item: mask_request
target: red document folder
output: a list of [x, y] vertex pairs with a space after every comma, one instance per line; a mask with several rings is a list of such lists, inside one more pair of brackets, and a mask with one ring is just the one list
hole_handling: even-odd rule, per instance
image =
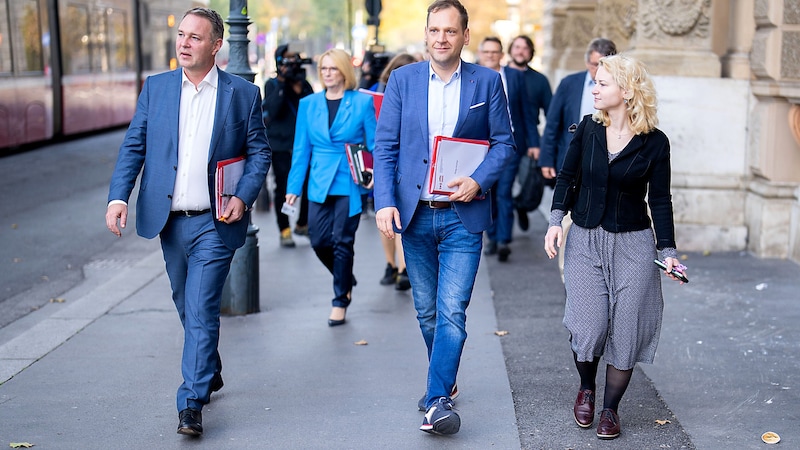
[[363, 144], [346, 144], [346, 154], [352, 178], [355, 183], [366, 187], [370, 181], [367, 169], [373, 169], [373, 160], [372, 155]]
[[446, 186], [453, 179], [464, 176], [470, 176], [484, 160], [489, 148], [489, 142], [485, 140], [464, 139], [442, 136], [435, 136], [432, 160], [430, 167], [430, 194], [450, 195], [457, 189]]
[[383, 93], [368, 90], [368, 89], [361, 88], [357, 91], [372, 96], [375, 110], [376, 112], [376, 120], [379, 116], [379, 115], [384, 95]]
[[236, 188], [243, 174], [245, 165], [245, 159], [243, 155], [239, 157], [218, 161], [215, 176], [216, 194], [215, 192], [217, 220], [219, 220], [224, 212], [229, 200], [235, 193]]

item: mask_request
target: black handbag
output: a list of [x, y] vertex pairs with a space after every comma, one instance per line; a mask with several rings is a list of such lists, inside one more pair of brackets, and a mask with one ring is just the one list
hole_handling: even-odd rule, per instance
[[514, 199], [514, 203], [515, 209], [529, 212], [535, 210], [541, 202], [543, 194], [544, 184], [544, 178], [538, 165], [536, 160], [529, 158], [524, 158], [529, 164], [526, 177], [521, 183], [521, 189], [519, 193]]

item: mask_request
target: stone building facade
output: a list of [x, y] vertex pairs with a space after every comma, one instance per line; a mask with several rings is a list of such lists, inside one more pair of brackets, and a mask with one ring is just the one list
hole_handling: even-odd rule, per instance
[[672, 148], [673, 194], [679, 250], [691, 251], [748, 251], [760, 257], [790, 258], [800, 263], [800, 0], [547, 0], [543, 20], [544, 43], [542, 62], [554, 88], [564, 75], [584, 68], [585, 45], [597, 35], [613, 39], [620, 50], [643, 60], [654, 76], [659, 97], [659, 127], [670, 137]]

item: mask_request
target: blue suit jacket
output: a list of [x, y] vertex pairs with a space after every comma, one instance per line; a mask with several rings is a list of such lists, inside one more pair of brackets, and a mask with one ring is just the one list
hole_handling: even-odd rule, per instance
[[540, 139], [537, 128], [538, 120], [538, 109], [534, 113], [533, 103], [528, 96], [525, 83], [525, 77], [523, 72], [510, 68], [504, 67], [503, 69], [507, 85], [510, 118], [514, 128], [513, 133], [518, 154], [527, 154], [527, 147], [538, 147]]
[[[429, 62], [420, 62], [398, 68], [391, 74], [385, 93], [375, 138], [375, 205], [378, 210], [385, 207], [398, 207], [403, 230], [410, 223], [416, 210], [429, 169], [428, 89], [429, 85]], [[486, 192], [497, 180], [505, 165], [511, 161], [516, 150], [511, 130], [505, 94], [499, 72], [461, 61], [461, 93], [458, 118], [453, 137], [490, 141], [490, 149], [486, 158], [471, 176], [482, 188], [484, 196], [467, 203], [461, 202], [455, 204], [455, 208], [466, 229], [474, 233], [483, 232], [491, 223], [491, 201]]]
[[[138, 235], [149, 239], [158, 235], [168, 222], [175, 182], [178, 159], [179, 116], [182, 68], [173, 71], [147, 77], [139, 97], [136, 112], [123, 141], [111, 181], [108, 199], [128, 201], [140, 170], [142, 175], [138, 194], [136, 224]], [[208, 161], [208, 192], [216, 230], [227, 247], [234, 249], [244, 245], [249, 220], [249, 212], [239, 221], [229, 224], [216, 220], [214, 181], [217, 161], [241, 156], [247, 156], [244, 173], [236, 189], [235, 196], [243, 200], [248, 207], [252, 206], [265, 179], [271, 160], [271, 153], [261, 115], [261, 98], [259, 88], [246, 80], [219, 70], [216, 108]]]
[[573, 136], [569, 129], [573, 124], [575, 129], [581, 121], [580, 111], [583, 86], [587, 71], [583, 71], [565, 77], [560, 83], [551, 101], [550, 106], [546, 114], [546, 125], [542, 137], [541, 150], [539, 160], [539, 167], [553, 167], [560, 172], [568, 148]]
[[361, 194], [368, 192], [353, 181], [350, 172], [345, 148], [346, 144], [365, 144], [369, 150], [374, 148], [376, 117], [374, 105], [371, 96], [347, 89], [344, 94], [331, 127], [328, 127], [328, 107], [324, 91], [302, 98], [299, 104], [291, 168], [287, 184], [287, 193], [298, 195], [302, 194], [302, 187], [308, 171], [308, 200], [323, 203], [332, 190], [340, 195], [345, 192], [349, 195], [349, 214], [352, 216], [361, 212]]

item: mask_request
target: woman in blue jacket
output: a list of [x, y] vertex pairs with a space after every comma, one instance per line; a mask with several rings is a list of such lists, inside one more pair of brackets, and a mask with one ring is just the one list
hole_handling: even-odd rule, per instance
[[346, 309], [351, 301], [351, 291], [355, 281], [352, 273], [354, 257], [354, 239], [360, 220], [362, 194], [368, 193], [367, 189], [355, 183], [351, 175], [346, 154], [346, 144], [364, 144], [370, 151], [374, 146], [374, 134], [376, 126], [376, 114], [371, 96], [356, 92], [356, 78], [349, 54], [343, 50], [331, 49], [322, 54], [318, 62], [318, 75], [324, 86], [324, 91], [303, 98], [299, 105], [291, 169], [288, 180], [286, 202], [292, 206], [302, 191], [303, 182], [308, 171], [309, 235], [312, 247], [318, 257], [333, 276], [334, 295], [328, 325], [337, 326], [345, 323]]

